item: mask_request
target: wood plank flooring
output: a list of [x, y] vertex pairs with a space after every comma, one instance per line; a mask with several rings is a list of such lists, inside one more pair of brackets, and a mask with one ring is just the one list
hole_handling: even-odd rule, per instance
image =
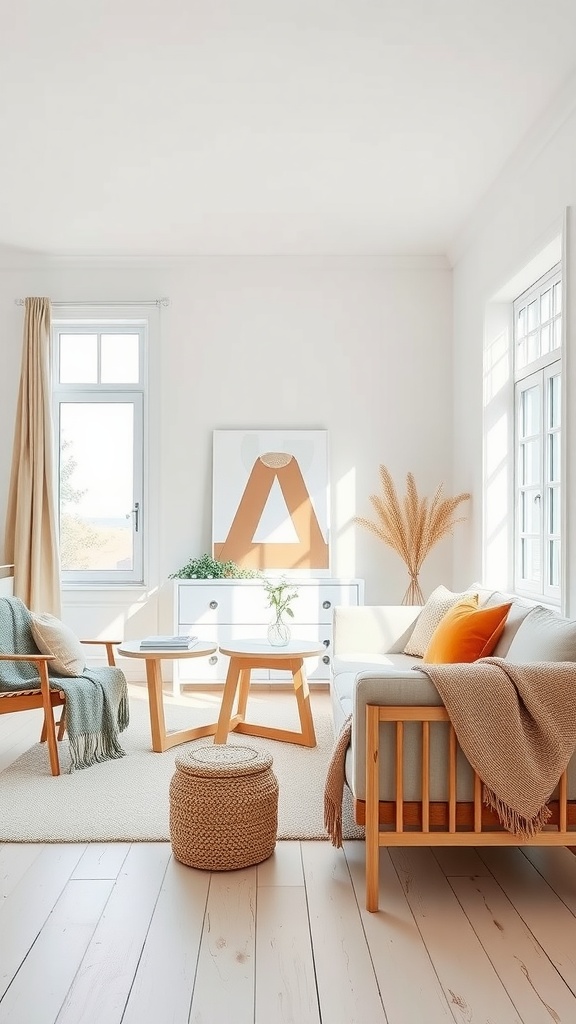
[[[364, 910], [364, 843], [350, 840], [341, 850], [321, 842], [278, 842], [273, 858], [243, 871], [210, 873], [187, 868], [173, 859], [170, 844], [0, 844], [0, 1024], [452, 1024], [576, 1024], [576, 858], [568, 850], [549, 848], [382, 849], [380, 911], [373, 915]], [[34, 712], [0, 717], [0, 771], [38, 738], [38, 722]]]

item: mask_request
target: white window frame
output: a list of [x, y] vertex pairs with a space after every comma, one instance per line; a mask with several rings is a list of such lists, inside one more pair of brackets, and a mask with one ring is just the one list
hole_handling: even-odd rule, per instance
[[[133, 518], [133, 566], [131, 570], [62, 570], [62, 585], [103, 586], [111, 589], [120, 586], [145, 584], [145, 565], [146, 513], [144, 495], [145, 484], [144, 469], [146, 462], [146, 408], [147, 322], [141, 318], [130, 320], [123, 317], [116, 320], [109, 318], [72, 319], [61, 317], [52, 321], [53, 415], [54, 419], [55, 465], [59, 512], [60, 448], [60, 408], [65, 403], [116, 403], [131, 404], [134, 410], [133, 463], [133, 509], [127, 511]], [[60, 349], [59, 334], [139, 334], [139, 381], [134, 383], [104, 383], [70, 384], [60, 383]], [[100, 340], [98, 346], [98, 377], [100, 374]]]
[[[561, 448], [563, 444], [561, 427], [550, 429], [549, 424], [549, 414], [550, 380], [556, 375], [560, 375], [560, 392], [564, 403], [564, 388], [562, 378], [562, 344], [519, 368], [517, 364], [518, 342], [517, 334], [518, 310], [535, 300], [540, 301], [540, 296], [558, 282], [562, 282], [562, 269], [559, 263], [518, 297], [513, 303], [514, 393], [514, 499], [515, 510], [514, 533], [514, 588], [517, 593], [534, 599], [539, 598], [548, 604], [560, 606], [562, 599], [562, 577], [557, 586], [550, 583], [550, 566], [548, 558], [549, 542], [554, 539], [560, 541], [560, 577], [564, 570], [562, 514], [561, 510], [561, 533], [552, 535], [550, 531], [550, 439], [553, 434], [559, 434]], [[539, 481], [532, 487], [541, 502], [539, 539], [540, 547], [541, 582], [528, 580], [522, 576], [522, 542], [527, 535], [521, 531], [522, 497], [526, 489], [519, 481], [520, 447], [519, 429], [521, 397], [523, 392], [534, 386], [539, 386], [541, 396], [538, 434], [533, 436], [540, 439], [540, 466]], [[560, 508], [563, 511], [563, 491], [565, 484], [561, 475], [558, 485]], [[563, 305], [560, 317], [564, 320]]]

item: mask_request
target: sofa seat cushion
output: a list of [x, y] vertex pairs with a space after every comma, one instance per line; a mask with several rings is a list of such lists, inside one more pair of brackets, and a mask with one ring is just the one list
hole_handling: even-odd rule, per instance
[[[335, 735], [338, 735], [346, 719], [353, 711], [353, 703], [356, 683], [357, 679], [368, 677], [379, 679], [402, 679], [404, 686], [409, 685], [411, 690], [420, 680], [424, 687], [424, 692], [429, 695], [433, 689], [436, 696], [435, 704], [439, 702], [438, 694], [427, 676], [413, 671], [413, 666], [419, 666], [422, 659], [402, 654], [373, 655], [352, 654], [335, 658], [332, 664], [332, 678], [330, 688]], [[406, 703], [420, 703], [417, 699]], [[425, 703], [434, 703], [431, 699]]]
[[334, 677], [341, 672], [358, 672], [387, 670], [391, 669], [411, 670], [413, 666], [418, 666], [423, 662], [421, 658], [401, 653], [389, 653], [383, 654], [352, 652], [345, 655], [334, 656], [332, 663], [332, 673]]

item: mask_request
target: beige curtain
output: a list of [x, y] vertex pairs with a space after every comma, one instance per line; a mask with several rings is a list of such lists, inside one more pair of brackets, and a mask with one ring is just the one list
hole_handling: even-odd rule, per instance
[[21, 375], [16, 417], [13, 454], [6, 523], [5, 548], [6, 560], [14, 565], [14, 593], [32, 610], [60, 615], [60, 574], [54, 470], [49, 361], [51, 310], [49, 298], [26, 298]]

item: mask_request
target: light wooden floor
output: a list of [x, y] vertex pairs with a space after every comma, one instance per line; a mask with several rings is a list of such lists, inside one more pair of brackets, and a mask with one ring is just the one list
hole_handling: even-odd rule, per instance
[[[342, 851], [320, 842], [279, 842], [273, 857], [258, 867], [232, 873], [201, 873], [173, 860], [169, 844], [0, 845], [0, 1024], [307, 1024], [513, 1024], [576, 1024], [576, 858], [565, 849], [400, 849], [381, 852], [381, 911], [374, 916], [364, 912], [363, 842], [348, 842]], [[39, 737], [35, 713], [0, 716], [0, 771]]]

